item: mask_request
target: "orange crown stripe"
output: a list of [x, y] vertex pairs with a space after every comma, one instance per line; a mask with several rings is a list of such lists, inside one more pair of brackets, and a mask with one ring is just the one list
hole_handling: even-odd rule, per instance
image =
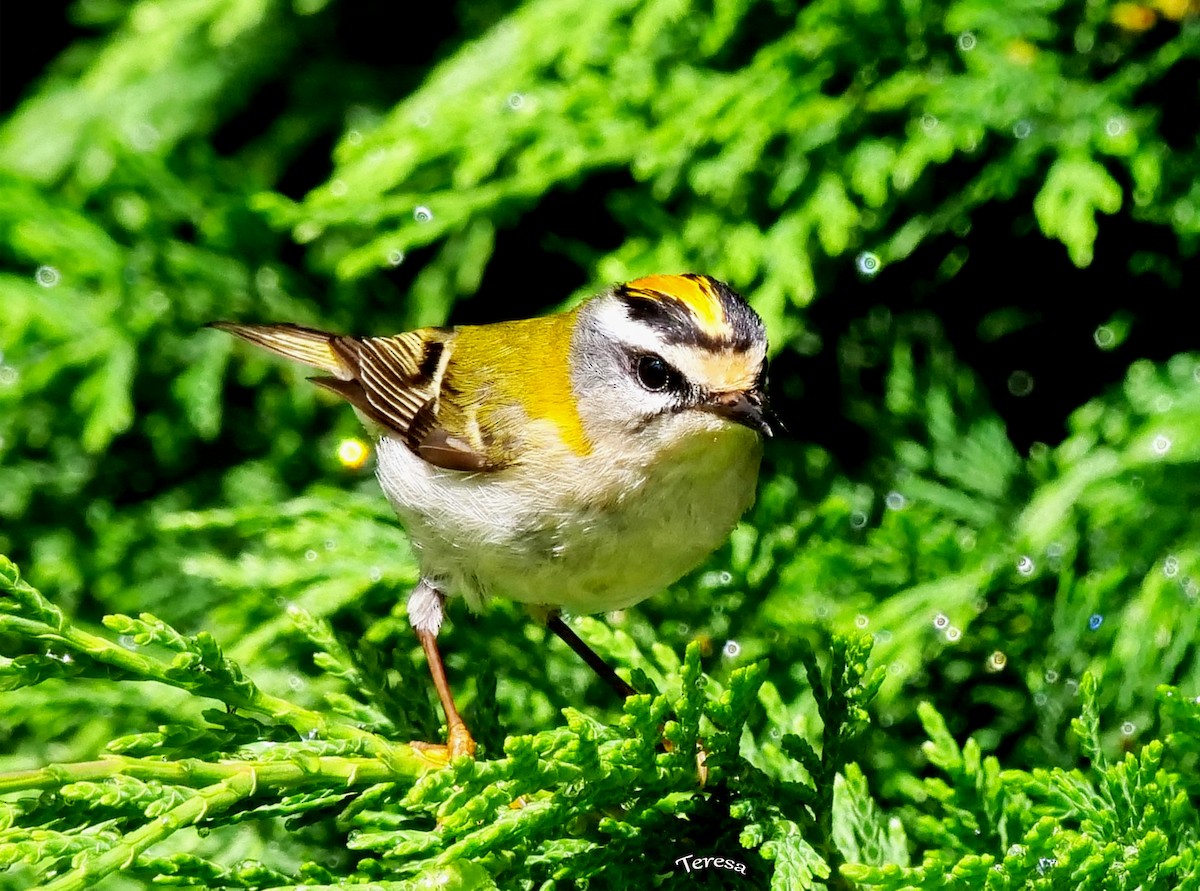
[[718, 296], [712, 288], [708, 278], [703, 276], [687, 277], [679, 275], [655, 274], [629, 282], [626, 287], [652, 296], [673, 298], [686, 304], [696, 318], [700, 328], [707, 333], [717, 336], [723, 333], [727, 325], [724, 310]]

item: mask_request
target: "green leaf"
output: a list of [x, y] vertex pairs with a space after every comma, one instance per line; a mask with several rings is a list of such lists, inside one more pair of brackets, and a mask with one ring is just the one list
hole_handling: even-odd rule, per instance
[[1122, 189], [1101, 163], [1086, 156], [1076, 155], [1060, 158], [1052, 164], [1044, 183], [1034, 200], [1034, 211], [1041, 230], [1049, 237], [1056, 238], [1066, 246], [1072, 262], [1080, 268], [1091, 265], [1098, 228], [1096, 212], [1115, 214], [1122, 206]]

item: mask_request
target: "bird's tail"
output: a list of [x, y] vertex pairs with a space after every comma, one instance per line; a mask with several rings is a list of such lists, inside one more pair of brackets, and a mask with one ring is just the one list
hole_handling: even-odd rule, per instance
[[348, 369], [333, 348], [332, 343], [336, 336], [325, 332], [290, 324], [253, 325], [220, 321], [212, 323], [208, 326], [231, 333], [249, 342], [290, 359], [295, 360], [343, 379], [348, 377]]

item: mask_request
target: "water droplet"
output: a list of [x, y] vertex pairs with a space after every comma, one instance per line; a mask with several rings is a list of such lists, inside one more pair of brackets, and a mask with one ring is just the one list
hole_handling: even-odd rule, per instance
[[988, 662], [988, 668], [992, 671], [999, 671], [1003, 669], [1007, 662], [1007, 657], [1004, 652], [997, 650], [990, 655]]
[[1173, 399], [1169, 395], [1163, 394], [1156, 397], [1154, 404], [1155, 411], [1162, 413], [1170, 410], [1173, 406]]
[[731, 639], [726, 641], [723, 648], [723, 652], [726, 657], [733, 658], [739, 655], [741, 651], [741, 645], [736, 641]]
[[860, 274], [866, 277], [872, 277], [880, 271], [881, 267], [881, 262], [878, 256], [871, 252], [860, 252], [856, 258], [855, 264], [857, 269]]
[[130, 134], [130, 142], [135, 149], [141, 151], [151, 151], [159, 144], [159, 132], [154, 126], [146, 122], [143, 122], [134, 126]]
[[947, 641], [954, 643], [960, 640], [962, 636], [962, 631], [956, 626], [951, 626], [946, 629], [945, 634]]
[[324, 546], [327, 551], [332, 551], [336, 550], [337, 545], [335, 540], [331, 539], [327, 539], [324, 543]]
[[1173, 578], [1178, 574], [1179, 568], [1179, 562], [1177, 556], [1169, 555], [1164, 560], [1163, 573], [1168, 578]]
[[35, 279], [38, 284], [45, 288], [52, 288], [58, 285], [61, 280], [61, 275], [57, 268], [47, 265], [43, 265], [38, 267], [35, 273]]
[[934, 627], [940, 630], [949, 626], [949, 619], [944, 613], [938, 613], [934, 618], [933, 623]]
[[330, 184], [330, 193], [336, 197], [341, 197], [346, 195], [348, 191], [348, 187], [345, 181], [341, 179], [335, 179]]
[[1097, 347], [1105, 350], [1114, 346], [1116, 338], [1115, 332], [1107, 326], [1102, 325], [1096, 328], [1093, 334], [1093, 339]]
[[874, 638], [879, 644], [884, 645], [890, 643], [894, 636], [890, 630], [885, 629], [874, 633]]
[[922, 115], [920, 122], [922, 129], [928, 132], [932, 132], [937, 129], [940, 123], [937, 117], [931, 114], [927, 113]]
[[1026, 576], [1032, 575], [1036, 569], [1036, 565], [1033, 559], [1027, 555], [1022, 555], [1018, 561], [1016, 568], [1019, 573]]
[[430, 222], [433, 218], [433, 213], [428, 206], [420, 205], [415, 208], [413, 212], [414, 220], [419, 223], [423, 223]]
[[1124, 118], [1118, 117], [1112, 117], [1105, 123], [1105, 132], [1111, 137], [1116, 137], [1122, 135], [1127, 129], [1127, 123]]
[[388, 264], [394, 267], [399, 265], [405, 260], [405, 254], [403, 250], [397, 249], [393, 249], [387, 252], [387, 260]]
[[305, 244], [313, 241], [321, 235], [323, 231], [321, 225], [314, 221], [310, 220], [306, 220], [296, 225], [293, 229], [293, 237], [298, 243]]
[[866, 526], [868, 518], [865, 512], [859, 511], [854, 511], [850, 516], [849, 522], [853, 529], [861, 529]]
[[289, 677], [287, 682], [290, 689], [297, 691], [301, 690], [304, 686], [304, 680], [295, 675]]
[[524, 95], [518, 92], [511, 93], [507, 99], [507, 103], [510, 108], [517, 110], [523, 107], [525, 103], [525, 99]]
[[1136, 727], [1134, 723], [1126, 720], [1121, 726], [1121, 732], [1126, 736], [1132, 736], [1136, 731]]
[[977, 37], [971, 32], [964, 32], [958, 36], [956, 43], [958, 47], [961, 51], [968, 52], [974, 49], [977, 44]]
[[361, 144], [363, 137], [361, 132], [356, 129], [347, 130], [346, 138], [348, 143], [356, 146]]
[[1034, 385], [1034, 378], [1029, 372], [1022, 370], [1016, 370], [1009, 376], [1007, 384], [1009, 392], [1016, 397], [1023, 397], [1028, 395], [1033, 391]]
[[1031, 123], [1026, 120], [1020, 120], [1013, 125], [1013, 135], [1018, 139], [1024, 139], [1031, 135], [1033, 128]]
[[1038, 859], [1037, 867], [1039, 874], [1043, 874], [1057, 865], [1057, 858], [1043, 857]]
[[318, 559], [318, 552], [312, 549], [308, 549], [305, 554], [305, 559], [310, 562], [314, 561]]
[[372, 566], [369, 571], [369, 577], [372, 582], [379, 582], [382, 578], [382, 570], [377, 566]]
[[19, 378], [19, 374], [16, 368], [8, 365], [0, 366], [0, 385], [7, 386], [15, 384]]
[[1045, 693], [1039, 691], [1033, 695], [1033, 701], [1036, 707], [1044, 707], [1048, 701], [1048, 698]]
[[1153, 440], [1151, 448], [1154, 454], [1161, 456], [1168, 453], [1172, 445], [1172, 440], [1167, 436], [1160, 434]]
[[414, 123], [419, 128], [426, 128], [431, 124], [432, 120], [431, 114], [427, 112], [419, 112], [414, 117]]
[[907, 506], [908, 502], [907, 498], [902, 494], [896, 491], [891, 491], [885, 497], [885, 504], [888, 509], [897, 511], [903, 509]]
[[255, 283], [258, 290], [264, 292], [269, 292], [274, 291], [278, 288], [280, 279], [279, 273], [274, 269], [269, 266], [262, 266], [255, 272]]
[[1048, 669], [1044, 675], [1045, 682], [1048, 684], [1055, 684], [1059, 679], [1059, 673], [1052, 669]]
[[171, 308], [171, 303], [165, 292], [159, 291], [152, 291], [146, 298], [148, 307], [156, 314], [161, 315]]
[[1090, 630], [1094, 631], [1099, 629], [1103, 622], [1103, 615], [1095, 613], [1090, 616], [1088, 622], [1088, 626]]

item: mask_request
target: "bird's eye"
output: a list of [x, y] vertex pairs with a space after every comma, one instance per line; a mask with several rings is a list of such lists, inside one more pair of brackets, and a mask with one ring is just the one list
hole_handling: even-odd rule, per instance
[[665, 390], [670, 382], [671, 370], [667, 363], [660, 357], [653, 355], [645, 355], [638, 359], [636, 370], [638, 381], [645, 389], [656, 392]]

